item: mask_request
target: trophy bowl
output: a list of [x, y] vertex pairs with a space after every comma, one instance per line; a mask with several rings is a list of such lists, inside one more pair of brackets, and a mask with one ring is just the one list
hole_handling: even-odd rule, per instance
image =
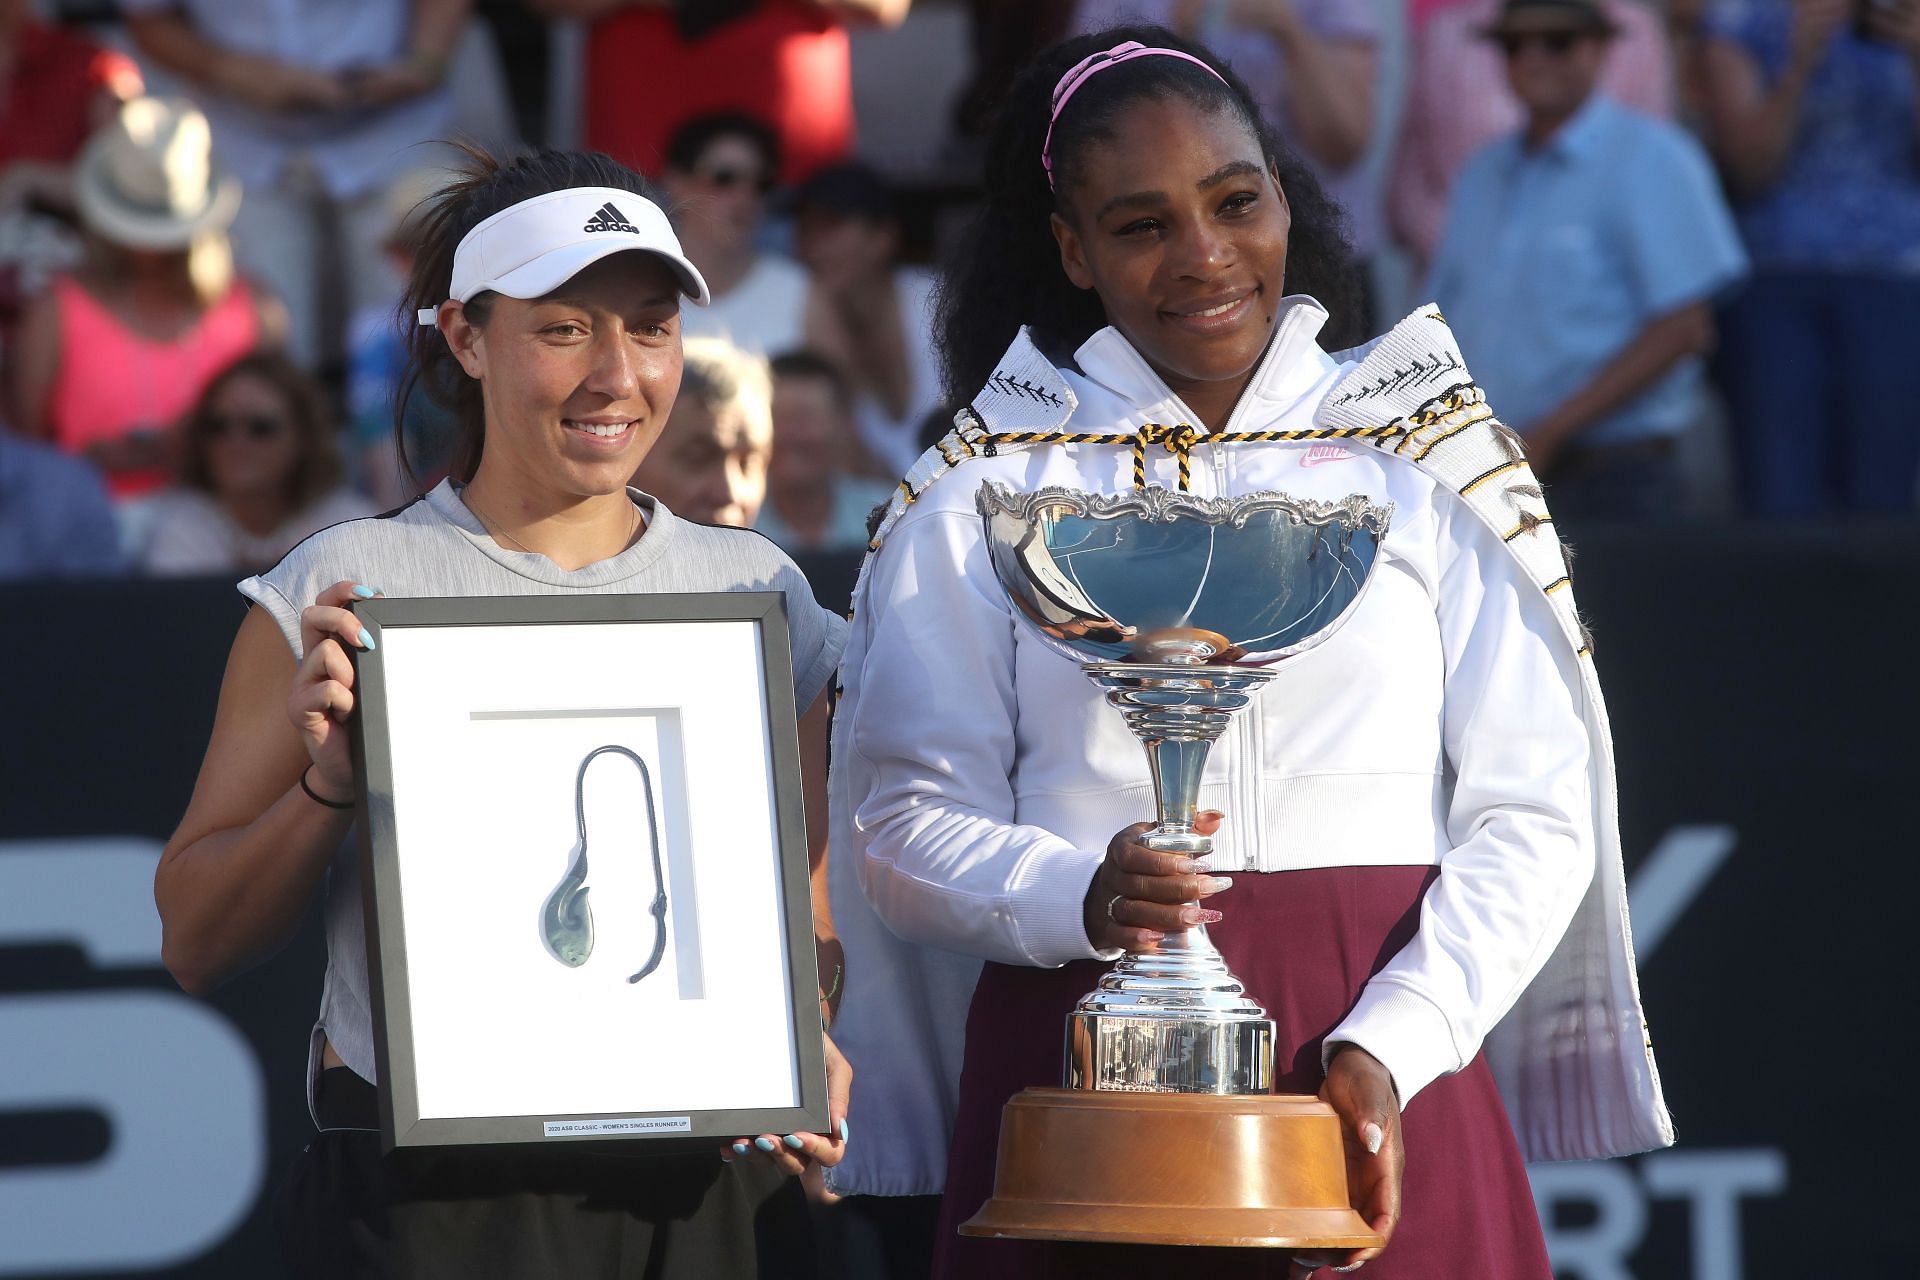
[[1079, 662], [1261, 667], [1301, 652], [1330, 636], [1360, 601], [1392, 512], [1355, 494], [1332, 504], [1271, 492], [1217, 500], [1153, 486], [1121, 495], [1099, 495], [1058, 487], [1022, 493], [988, 481], [976, 496], [995, 573], [1016, 609], [1056, 650]]
[[[966, 1235], [1280, 1248], [1357, 1248], [1380, 1242], [1348, 1204], [1338, 1116], [1318, 1099], [1273, 1095], [1274, 1024], [1231, 972], [1201, 925], [1120, 959], [1067, 1019], [1063, 1089], [1030, 1089], [1010, 1101], [1003, 1118], [994, 1198], [960, 1230]], [[1158, 824], [1140, 842], [1155, 849], [1204, 858], [1213, 842], [1194, 828], [1199, 787], [1211, 745], [1287, 659], [1332, 636], [1363, 599], [1392, 511], [1357, 495], [1326, 503], [1273, 492], [1213, 499], [1154, 487], [1112, 496], [1056, 487], [1019, 493], [989, 480], [976, 494], [992, 566], [1016, 613], [1054, 649], [1079, 664], [1144, 746], [1155, 791]]]

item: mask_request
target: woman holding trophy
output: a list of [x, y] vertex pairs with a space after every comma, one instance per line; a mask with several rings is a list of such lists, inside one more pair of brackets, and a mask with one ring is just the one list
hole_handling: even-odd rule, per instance
[[[1518, 444], [1492, 417], [1439, 316], [1428, 308], [1361, 351], [1330, 355], [1315, 343], [1343, 257], [1338, 213], [1262, 124], [1247, 88], [1211, 54], [1158, 28], [1133, 26], [1058, 45], [1014, 88], [989, 151], [988, 199], [946, 286], [940, 317], [956, 429], [916, 466], [878, 527], [855, 599], [835, 731], [836, 919], [856, 958], [842, 1043], [861, 1042], [863, 1102], [936, 1155], [893, 1142], [833, 1171], [837, 1188], [894, 1194], [929, 1190], [929, 1164], [946, 1151], [937, 1276], [1279, 1275], [1325, 1265], [1389, 1276], [1548, 1277], [1549, 1267], [1522, 1160], [1616, 1154], [1671, 1142], [1628, 953], [1606, 720], [1555, 536]], [[1274, 1030], [1269, 1088], [1322, 1097], [1338, 1116], [1352, 1207], [1384, 1245], [1298, 1252], [997, 1240], [960, 1234], [992, 1192], [1002, 1108], [1019, 1090], [1061, 1083], [1061, 1025], [1112, 959], [1178, 951], [1192, 931], [1207, 933]], [[1124, 555], [1144, 525], [1112, 534], [1085, 520], [1060, 556], [1035, 567], [1032, 528], [999, 537], [999, 517], [1044, 494], [1084, 512], [1197, 509], [1241, 499], [1359, 520], [1301, 561], [1378, 539], [1337, 620], [1244, 702], [1195, 780], [1186, 843], [1148, 836], [1158, 783], [1122, 718], [1056, 651], [1145, 644], [1120, 607], [1095, 603], [1093, 554]], [[1265, 597], [1270, 585], [1209, 554], [1197, 569], [1175, 555], [1134, 562], [1139, 589]], [[1236, 638], [1186, 631], [1214, 663], [1240, 657]], [[1176, 1151], [1087, 1151], [1088, 1162], [1166, 1162]], [[1003, 581], [1031, 573], [1025, 596]], [[964, 1051], [948, 1028], [965, 1016]]]
[[459, 417], [462, 434], [449, 479], [394, 513], [324, 529], [239, 589], [254, 603], [232, 647], [210, 745], [189, 807], [161, 860], [155, 882], [168, 967], [188, 991], [204, 991], [284, 944], [324, 882], [328, 967], [307, 1081], [317, 1132], [290, 1179], [282, 1236], [298, 1275], [517, 1276], [812, 1276], [807, 1210], [795, 1173], [837, 1162], [845, 1148], [849, 1069], [828, 1043], [831, 1134], [748, 1135], [721, 1152], [637, 1158], [575, 1146], [549, 1150], [443, 1149], [414, 1163], [380, 1155], [367, 951], [356, 857], [339, 852], [353, 818], [355, 781], [346, 726], [358, 693], [348, 653], [371, 644], [350, 606], [371, 597], [779, 590], [786, 594], [803, 760], [810, 788], [823, 784], [827, 685], [840, 654], [845, 624], [818, 606], [798, 569], [763, 537], [689, 523], [627, 484], [666, 423], [681, 380], [681, 299], [704, 304], [708, 291], [637, 175], [603, 156], [546, 151], [503, 162], [483, 156], [432, 198], [406, 304], [418, 317], [411, 376]]

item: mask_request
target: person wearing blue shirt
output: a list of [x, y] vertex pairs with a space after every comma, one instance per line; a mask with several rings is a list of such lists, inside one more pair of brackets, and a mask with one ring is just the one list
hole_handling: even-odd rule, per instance
[[0, 425], [0, 583], [60, 579], [118, 577], [127, 571], [114, 515], [99, 473], [85, 462], [39, 442], [29, 441]]
[[1913, 344], [1920, 329], [1920, 3], [1835, 0], [1713, 0], [1706, 11], [1703, 83], [1711, 143], [1734, 196], [1736, 214], [1755, 263], [1755, 279], [1723, 316], [1722, 381], [1742, 437], [1738, 454], [1748, 509], [1757, 515], [1808, 515], [1840, 510], [1912, 510], [1920, 442], [1911, 414], [1920, 396], [1920, 363]]
[[1715, 340], [1713, 300], [1747, 273], [1747, 259], [1710, 165], [1699, 146], [1676, 126], [1631, 112], [1596, 90], [1614, 28], [1594, 0], [1508, 0], [1487, 35], [1502, 45], [1511, 84], [1527, 115], [1522, 129], [1475, 154], [1459, 180], [1429, 285], [1497, 413], [1525, 437], [1534, 469], [1549, 482], [1558, 518], [1637, 518], [1678, 514], [1686, 502], [1676, 443], [1704, 413], [1703, 357]]

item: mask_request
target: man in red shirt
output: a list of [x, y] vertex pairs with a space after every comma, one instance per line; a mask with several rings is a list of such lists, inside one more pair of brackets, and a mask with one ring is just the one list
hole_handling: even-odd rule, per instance
[[854, 128], [849, 41], [843, 24], [866, 23], [893, 26], [903, 20], [912, 0], [656, 0], [536, 0], [535, 7], [548, 15], [590, 21], [584, 80], [584, 143], [656, 177], [663, 169], [667, 139], [688, 118], [723, 111], [741, 112], [773, 123], [779, 135], [783, 182], [799, 181], [823, 164], [846, 157], [853, 144]]

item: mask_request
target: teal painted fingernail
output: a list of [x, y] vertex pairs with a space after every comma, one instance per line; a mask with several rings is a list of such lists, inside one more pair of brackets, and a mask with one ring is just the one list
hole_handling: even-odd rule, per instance
[[794, 1134], [789, 1134], [783, 1139], [787, 1146], [793, 1149], [798, 1150], [803, 1148], [804, 1142], [801, 1138]]
[[352, 595], [362, 599], [370, 599], [378, 594], [377, 590], [366, 586], [357, 584], [351, 588]]
[[843, 1118], [838, 1122], [838, 1133], [840, 1140], [843, 1144], [848, 1141], [848, 1122]]
[[373, 638], [368, 630], [362, 628], [359, 633], [358, 641], [362, 648], [368, 650], [372, 650], [376, 648]]
[[745, 1140], [735, 1142], [732, 1146], [733, 1151], [738, 1154], [744, 1155], [748, 1149], [749, 1145]]
[[775, 1145], [770, 1138], [761, 1137], [754, 1140], [754, 1145], [764, 1152], [771, 1153], [775, 1151]]

